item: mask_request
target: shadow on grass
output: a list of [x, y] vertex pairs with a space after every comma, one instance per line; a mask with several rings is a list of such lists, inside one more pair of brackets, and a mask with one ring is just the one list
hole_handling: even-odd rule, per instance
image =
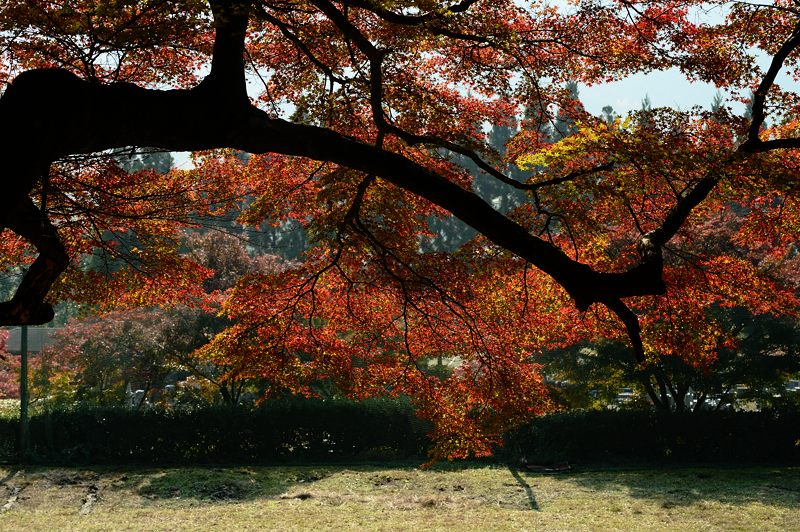
[[[156, 470], [140, 470], [129, 474], [126, 483], [117, 485], [119, 489], [132, 488], [141, 496], [152, 500], [183, 499], [202, 501], [233, 501], [280, 497], [304, 499], [302, 488], [332, 476], [351, 470], [368, 473], [392, 471], [406, 471], [419, 468], [417, 463], [400, 462], [387, 464], [337, 464], [266, 466], [187, 467]], [[293, 495], [286, 495], [290, 492], [298, 492]]]
[[525, 493], [529, 503], [531, 510], [540, 511], [540, 508], [537, 501], [532, 489], [527, 481], [522, 476], [518, 470], [510, 466], [509, 465], [509, 470], [511, 474], [518, 483], [523, 489]]
[[139, 495], [149, 499], [192, 499], [200, 501], [233, 501], [275, 497], [298, 485], [311, 484], [326, 477], [335, 472], [336, 468], [327, 467], [293, 468], [272, 468], [227, 467], [223, 468], [190, 468], [170, 469], [150, 475], [143, 475], [138, 479], [141, 484], [137, 491]]
[[568, 476], [568, 481], [592, 490], [602, 491], [612, 489], [625, 488], [630, 497], [660, 501], [664, 508], [685, 507], [705, 502], [715, 502], [737, 506], [757, 502], [768, 505], [795, 508], [800, 507], [800, 467], [736, 467], [723, 467], [683, 468], [679, 469], [657, 468], [642, 470], [616, 471], [611, 470], [584, 472]]

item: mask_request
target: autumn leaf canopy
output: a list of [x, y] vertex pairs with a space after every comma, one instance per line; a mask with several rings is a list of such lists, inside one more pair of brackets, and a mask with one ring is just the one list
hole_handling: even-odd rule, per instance
[[[658, 356], [680, 356], [699, 366], [712, 364], [716, 349], [732, 341], [707, 314], [712, 307], [741, 306], [757, 314], [796, 312], [799, 163], [798, 78], [800, 11], [793, 2], [570, 1], [196, 0], [6, 0], [0, 7], [0, 150], [2, 179], [0, 261], [5, 268], [30, 265], [14, 297], [0, 307], [0, 320], [7, 324], [49, 320], [45, 300], [73, 299], [105, 309], [190, 302], [198, 306], [220, 304], [233, 324], [197, 354], [229, 366], [230, 375], [267, 378], [270, 393], [310, 393], [324, 379], [351, 396], [410, 395], [434, 426], [437, 456], [485, 455], [508, 427], [550, 408], [536, 354], [596, 337], [628, 341], [649, 397], [657, 403], [668, 384], [656, 369]], [[310, 238], [303, 258], [270, 272], [245, 276], [232, 291], [212, 295], [200, 287], [213, 273], [181, 250], [181, 233], [235, 209], [247, 225], [296, 223]], [[663, 69], [716, 85], [724, 100], [713, 108], [645, 109], [623, 117], [593, 117], [566, 87], [572, 83], [591, 86]], [[192, 163], [165, 173], [121, 168], [120, 154], [142, 149], [193, 152]], [[457, 250], [426, 249], [433, 221], [453, 216], [478, 233]], [[486, 133], [494, 126], [514, 131], [505, 146], [493, 145]], [[118, 261], [101, 271], [85, 266], [99, 252]], [[428, 370], [439, 356], [455, 367], [445, 378]], [[475, 175], [493, 183], [494, 199], [477, 193]], [[517, 197], [510, 208], [498, 208], [494, 198]]]

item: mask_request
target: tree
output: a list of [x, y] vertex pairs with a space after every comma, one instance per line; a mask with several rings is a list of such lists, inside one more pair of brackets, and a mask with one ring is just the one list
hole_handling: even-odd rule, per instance
[[69, 404], [80, 402], [87, 404], [122, 405], [128, 403], [130, 390], [144, 390], [136, 407], [163, 393], [165, 385], [179, 383], [192, 374], [214, 390], [222, 403], [237, 404], [246, 385], [253, 384], [237, 376], [237, 368], [227, 365], [225, 360], [196, 357], [193, 353], [232, 323], [219, 314], [221, 301], [241, 276], [258, 272], [265, 273], [281, 269], [280, 263], [273, 255], [250, 256], [240, 238], [222, 232], [205, 230], [192, 232], [183, 240], [183, 246], [192, 259], [213, 273], [202, 282], [204, 297], [169, 308], [152, 307], [115, 310], [91, 313], [72, 319], [56, 333], [56, 343], [46, 348], [35, 360], [37, 391], [51, 401]]
[[[37, 259], [15, 238], [1, 242], [7, 264], [31, 264], [13, 298], [0, 306], [1, 323], [41, 323], [53, 317], [45, 298], [58, 278], [53, 296], [148, 304], [184, 298], [208, 273], [175, 252], [177, 224], [232, 207], [245, 195], [260, 194], [243, 218], [250, 222], [295, 220], [306, 229], [313, 247], [292, 271], [245, 278], [225, 308], [240, 323], [216, 338], [213, 348], [257, 374], [269, 374], [275, 387], [302, 390], [313, 373], [336, 377], [355, 394], [408, 392], [419, 399], [421, 413], [436, 421], [442, 455], [484, 454], [499, 429], [547, 406], [531, 353], [586, 336], [628, 337], [649, 397], [658, 404], [668, 383], [651, 362], [654, 351], [690, 342], [692, 353], [712, 354], [716, 329], [703, 325], [702, 309], [722, 298], [780, 313], [797, 303], [749, 259], [719, 255], [689, 261], [680, 246], [730, 202], [749, 204], [778, 195], [782, 233], [770, 241], [764, 233], [750, 237], [774, 250], [774, 263], [792, 254], [786, 235], [796, 235], [797, 95], [775, 85], [781, 69], [796, 69], [800, 37], [795, 6], [781, 0], [773, 5], [730, 3], [724, 21], [697, 21], [691, 4], [667, 2], [582, 2], [563, 10], [542, 3], [523, 7], [512, 1], [423, 2], [220, 0], [151, 1], [129, 4], [98, 0], [42, 4], [12, 0], [0, 7], [1, 72], [12, 81], [0, 99], [0, 156], [5, 164], [0, 223], [35, 246]], [[563, 87], [568, 80], [590, 84], [673, 65], [695, 79], [709, 80], [742, 99], [755, 84], [751, 117], [651, 109], [638, 120], [611, 124], [587, 115]], [[118, 172], [116, 162], [84, 156], [132, 146], [204, 152], [194, 170], [167, 174]], [[73, 271], [60, 278], [69, 260], [100, 244], [116, 252], [115, 235], [134, 226], [143, 245], [110, 280]], [[418, 252], [429, 216], [448, 212], [476, 230], [480, 237], [454, 255]], [[498, 183], [529, 194], [531, 201], [506, 213], [496, 210], [471, 189], [472, 178], [448, 156], [451, 152], [465, 157]], [[520, 129], [504, 158], [486, 142], [483, 124], [503, 124], [526, 108], [534, 123]], [[442, 351], [463, 358], [458, 372], [441, 382], [413, 368]], [[542, 134], [546, 123], [573, 123], [578, 131], [553, 143]], [[502, 171], [515, 160], [530, 170], [524, 183]], [[265, 88], [254, 104], [247, 95], [248, 73]], [[774, 215], [775, 203], [759, 203], [762, 220]], [[293, 106], [295, 121], [280, 119], [282, 103]], [[763, 71], [753, 57], [759, 51], [771, 59]], [[757, 289], [745, 294], [736, 285], [756, 281]], [[254, 154], [245, 164], [230, 148]]]
[[[715, 350], [711, 359], [701, 366], [695, 362], [704, 356], [680, 354], [658, 355], [657, 362], [667, 384], [666, 404], [671, 410], [679, 412], [711, 410], [730, 408], [768, 408], [794, 404], [786, 391], [787, 381], [800, 373], [800, 330], [796, 319], [766, 315], [754, 316], [743, 308], [719, 308], [710, 309], [709, 319], [720, 323], [726, 341]], [[541, 361], [548, 376], [553, 398], [562, 408], [604, 408], [616, 404], [621, 388], [632, 388], [637, 398], [645, 398], [645, 393], [639, 381], [641, 369], [629, 355], [627, 346], [620, 342], [594, 342], [574, 345], [542, 354]], [[627, 406], [639, 407], [646, 406], [640, 399]]]
[[19, 359], [11, 355], [7, 350], [7, 343], [9, 335], [8, 331], [0, 330], [0, 396], [3, 398], [14, 398], [19, 397]]
[[[136, 406], [141, 406], [152, 390], [161, 387], [166, 376], [177, 369], [174, 360], [168, 360], [159, 334], [161, 326], [166, 319], [165, 312], [133, 311], [115, 311], [100, 318], [92, 317], [76, 323], [71, 323], [59, 331], [55, 345], [47, 347], [40, 356], [40, 365], [44, 375], [39, 380], [43, 381], [42, 392], [48, 396], [55, 395], [59, 401], [81, 401], [87, 404], [122, 405], [127, 401], [126, 391], [141, 389], [145, 391]], [[69, 388], [62, 384], [69, 381]], [[61, 386], [50, 386], [59, 382]]]

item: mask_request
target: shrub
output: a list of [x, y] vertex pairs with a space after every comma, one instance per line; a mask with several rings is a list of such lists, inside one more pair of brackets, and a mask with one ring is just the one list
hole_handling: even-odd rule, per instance
[[[296, 398], [269, 402], [256, 409], [217, 407], [179, 411], [134, 410], [118, 408], [81, 408], [34, 415], [30, 421], [33, 455], [46, 462], [67, 463], [228, 464], [233, 463], [265, 464], [352, 461], [423, 460], [430, 445], [427, 434], [432, 427], [416, 418], [409, 402], [376, 398], [362, 402]], [[567, 462], [581, 464], [785, 462], [800, 463], [800, 412], [706, 412], [665, 415], [650, 411], [581, 411], [545, 415], [506, 435], [506, 446], [497, 450], [497, 459], [512, 462], [525, 458], [532, 463]], [[0, 458], [14, 460], [18, 429], [18, 420], [0, 418]]]
[[[428, 427], [414, 418], [412, 408], [405, 401], [371, 400], [358, 403], [340, 400], [293, 399], [269, 402], [254, 410], [232, 407], [217, 407], [186, 411], [135, 410], [116, 408], [81, 408], [36, 415], [30, 421], [33, 454], [48, 461], [82, 463], [143, 463], [166, 464], [195, 463], [268, 463], [417, 458], [425, 455]], [[16, 438], [18, 423], [14, 421], [0, 421], [0, 436], [13, 442]]]
[[544, 463], [566, 461], [578, 463], [667, 463], [800, 462], [800, 412], [703, 412], [679, 414], [667, 414], [651, 411], [582, 411], [555, 414], [541, 417], [507, 435], [505, 449], [500, 451], [506, 460], [519, 460], [523, 458], [533, 463]]

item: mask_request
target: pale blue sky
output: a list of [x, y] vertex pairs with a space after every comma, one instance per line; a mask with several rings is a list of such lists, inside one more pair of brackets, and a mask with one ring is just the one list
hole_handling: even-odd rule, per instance
[[[653, 107], [669, 107], [682, 110], [687, 110], [696, 105], [709, 108], [718, 88], [709, 83], [695, 81], [691, 82], [676, 68], [664, 71], [656, 71], [645, 73], [638, 73], [616, 82], [588, 87], [584, 85], [579, 86], [579, 96], [586, 109], [594, 115], [599, 115], [605, 105], [611, 105], [617, 114], [622, 115], [640, 108], [642, 100], [647, 94]], [[788, 72], [783, 70], [775, 81], [781, 88], [800, 92], [800, 82], [794, 80]], [[756, 55], [756, 61], [763, 71], [768, 69], [771, 58], [762, 53]], [[744, 111], [743, 103], [729, 101], [730, 96], [723, 91], [722, 95], [735, 112]]]
[[709, 107], [718, 90], [712, 84], [698, 82], [689, 82], [684, 75], [675, 69], [645, 73], [638, 73], [616, 82], [588, 87], [584, 85], [579, 86], [579, 97], [587, 111], [598, 116], [604, 106], [611, 105], [617, 114], [622, 115], [633, 110], [639, 109], [645, 96], [649, 97], [652, 107], [669, 107], [683, 110], [687, 110], [696, 105]]

